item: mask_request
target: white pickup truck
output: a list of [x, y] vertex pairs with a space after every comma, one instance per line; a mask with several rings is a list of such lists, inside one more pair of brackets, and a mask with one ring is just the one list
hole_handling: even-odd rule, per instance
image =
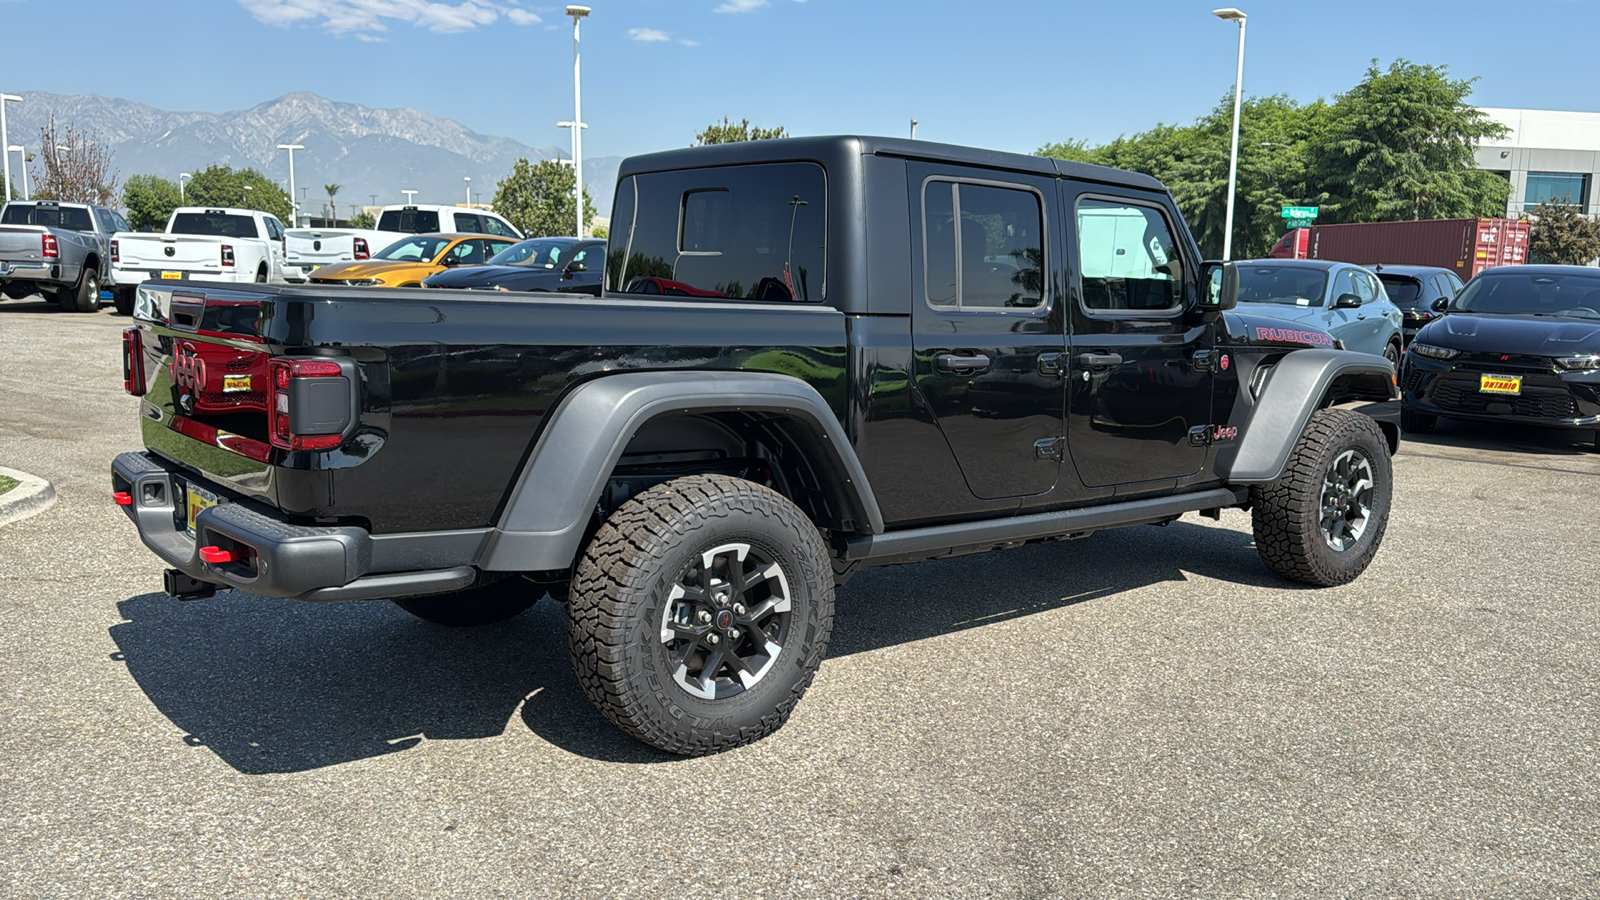
[[117, 232], [110, 244], [114, 284], [134, 284], [147, 280], [172, 280], [181, 279], [230, 282], [284, 282], [285, 231], [280, 221], [269, 213], [249, 209], [181, 207], [174, 211], [164, 233]]
[[439, 205], [395, 205], [384, 207], [380, 212], [375, 229], [327, 228], [294, 228], [287, 231], [285, 277], [291, 281], [305, 281], [316, 268], [336, 263], [369, 259], [394, 242], [418, 234], [451, 232], [494, 235], [521, 240], [522, 233], [502, 217], [486, 210]]

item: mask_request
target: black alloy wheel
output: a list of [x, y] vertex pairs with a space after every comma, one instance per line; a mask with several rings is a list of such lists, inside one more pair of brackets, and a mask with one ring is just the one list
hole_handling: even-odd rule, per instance
[[1397, 342], [1389, 342], [1386, 346], [1383, 352], [1383, 356], [1390, 364], [1393, 369], [1398, 372], [1400, 366], [1401, 352], [1400, 344]]
[[1321, 524], [1324, 539], [1333, 550], [1341, 552], [1349, 549], [1357, 543], [1371, 523], [1375, 480], [1372, 463], [1360, 450], [1352, 448], [1337, 456], [1325, 476], [1322, 494], [1322, 511]]
[[787, 581], [780, 565], [748, 543], [740, 542], [711, 547], [686, 565], [671, 588], [664, 609], [660, 637], [677, 684], [692, 695], [707, 700], [725, 699], [757, 685], [780, 657], [790, 626], [792, 602]]

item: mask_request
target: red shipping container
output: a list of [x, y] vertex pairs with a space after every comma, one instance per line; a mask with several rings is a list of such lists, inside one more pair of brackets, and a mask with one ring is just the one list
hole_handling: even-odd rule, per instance
[[1269, 254], [1275, 258], [1305, 258], [1333, 260], [1364, 265], [1419, 265], [1452, 269], [1463, 281], [1492, 266], [1526, 263], [1530, 223], [1524, 219], [1484, 218], [1480, 219], [1450, 219], [1321, 225], [1289, 232], [1278, 243]]

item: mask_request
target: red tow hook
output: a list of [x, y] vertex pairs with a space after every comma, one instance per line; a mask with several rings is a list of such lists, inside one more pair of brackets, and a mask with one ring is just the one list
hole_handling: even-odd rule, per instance
[[127, 492], [113, 492], [112, 497], [114, 501], [117, 505], [126, 506], [132, 505], [133, 501], [131, 493]]
[[244, 557], [244, 552], [237, 550], [224, 550], [215, 546], [200, 547], [197, 554], [205, 563], [217, 564], [241, 561]]

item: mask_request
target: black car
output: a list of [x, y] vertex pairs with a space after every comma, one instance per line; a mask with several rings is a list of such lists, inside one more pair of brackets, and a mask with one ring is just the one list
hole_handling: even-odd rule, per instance
[[1433, 308], [1436, 301], [1452, 299], [1462, 287], [1462, 281], [1450, 269], [1421, 266], [1394, 265], [1381, 265], [1373, 267], [1392, 302], [1401, 309], [1403, 315], [1402, 338], [1408, 346], [1419, 329], [1439, 315]]
[[1512, 422], [1531, 425], [1589, 429], [1600, 425], [1600, 269], [1576, 266], [1508, 266], [1493, 268], [1473, 278], [1449, 304], [1440, 301], [1433, 311], [1448, 313], [1423, 327], [1402, 359], [1402, 428], [1414, 432], [1431, 433], [1439, 417]]
[[526, 239], [490, 258], [484, 265], [454, 269], [434, 274], [423, 282], [423, 287], [530, 292], [584, 293], [599, 296], [602, 282], [605, 241], [560, 237]]

